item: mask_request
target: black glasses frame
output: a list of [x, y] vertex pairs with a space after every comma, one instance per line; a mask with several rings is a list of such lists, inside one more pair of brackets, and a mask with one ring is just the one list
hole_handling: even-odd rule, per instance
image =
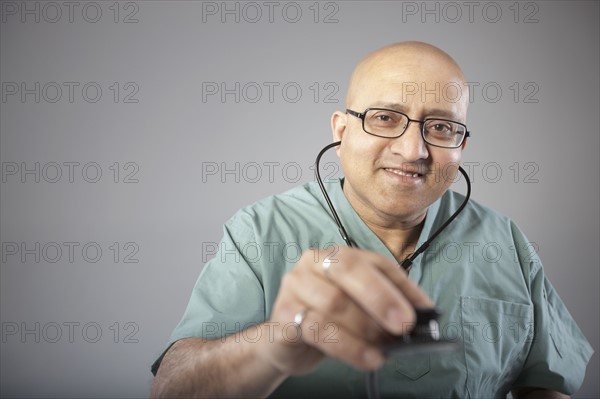
[[[397, 138], [402, 136], [406, 131], [411, 122], [418, 122], [421, 126], [421, 135], [424, 141], [428, 144], [436, 147], [452, 149], [458, 148], [463, 144], [465, 139], [471, 136], [471, 132], [467, 130], [467, 126], [465, 124], [451, 120], [442, 118], [426, 118], [422, 120], [411, 119], [409, 116], [402, 112], [385, 108], [370, 107], [366, 109], [361, 113], [354, 111], [350, 109], [346, 109], [346, 112], [362, 120], [362, 128], [365, 133], [378, 137], [387, 138]], [[393, 112], [402, 115], [407, 118], [408, 122], [402, 132], [396, 136], [383, 136], [372, 133], [366, 130], [365, 125], [365, 121], [366, 113], [371, 110], [376, 110]], [[425, 122], [430, 120], [436, 120], [455, 123], [464, 127], [465, 128], [465, 132], [459, 144], [455, 146], [443, 146], [429, 142], [425, 137]]]

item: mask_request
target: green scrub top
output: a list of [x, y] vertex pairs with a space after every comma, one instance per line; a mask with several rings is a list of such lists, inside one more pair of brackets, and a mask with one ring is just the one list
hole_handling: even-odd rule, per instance
[[[441, 314], [438, 332], [441, 338], [461, 342], [461, 348], [453, 352], [391, 358], [377, 374], [381, 397], [416, 398], [442, 397], [503, 398], [515, 386], [540, 387], [571, 394], [581, 386], [592, 349], [545, 275], [533, 245], [510, 219], [471, 200], [465, 209], [413, 264], [409, 275], [433, 300]], [[217, 253], [204, 267], [197, 281], [182, 319], [171, 335], [167, 348], [177, 340], [189, 337], [220, 338], [269, 319], [284, 274], [294, 266], [305, 249], [318, 247], [334, 253], [336, 245], [345, 245], [317, 184], [310, 182], [281, 194], [269, 197], [240, 210], [224, 226], [223, 240], [213, 250]], [[331, 359], [326, 359], [309, 375], [287, 378], [270, 396], [284, 398], [301, 397], [366, 398], [365, 374]], [[325, 182], [326, 187], [342, 222], [352, 241], [357, 247], [381, 253], [395, 261], [393, 255], [356, 213], [343, 193], [343, 179]], [[429, 207], [417, 248], [461, 205], [464, 196], [449, 190]], [[155, 373], [160, 363], [160, 357], [152, 367]]]

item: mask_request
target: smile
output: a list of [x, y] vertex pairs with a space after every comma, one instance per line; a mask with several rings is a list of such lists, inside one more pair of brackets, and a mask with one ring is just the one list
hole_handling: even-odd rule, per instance
[[422, 177], [422, 175], [418, 173], [414, 172], [407, 172], [397, 169], [385, 168], [383, 169], [387, 171], [402, 176], [411, 177], [415, 178]]

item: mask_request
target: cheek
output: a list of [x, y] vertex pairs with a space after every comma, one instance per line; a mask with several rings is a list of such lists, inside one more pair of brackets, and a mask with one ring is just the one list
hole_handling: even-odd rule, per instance
[[355, 180], [362, 179], [366, 169], [364, 165], [365, 165], [364, 153], [354, 150], [356, 149], [346, 148], [340, 153], [340, 162], [345, 176], [351, 180]]
[[351, 173], [356, 176], [369, 174], [372, 170], [373, 165], [378, 153], [379, 149], [374, 141], [370, 139], [371, 136], [364, 134], [352, 134], [347, 136], [340, 146], [340, 161], [347, 175]]
[[437, 151], [432, 154], [433, 165], [432, 165], [436, 180], [444, 186], [448, 186], [455, 182], [457, 178], [457, 174], [461, 159], [461, 154], [460, 150], [445, 150], [447, 153]]

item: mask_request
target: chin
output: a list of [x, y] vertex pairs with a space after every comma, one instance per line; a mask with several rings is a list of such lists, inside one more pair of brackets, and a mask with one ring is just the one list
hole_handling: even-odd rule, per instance
[[[400, 205], [398, 202], [392, 204], [392, 203], [381, 204], [377, 209], [380, 212], [386, 215], [391, 218], [398, 219], [410, 219], [426, 211], [426, 206], [420, 202], [410, 201], [410, 203]], [[403, 201], [400, 198], [399, 201]]]

